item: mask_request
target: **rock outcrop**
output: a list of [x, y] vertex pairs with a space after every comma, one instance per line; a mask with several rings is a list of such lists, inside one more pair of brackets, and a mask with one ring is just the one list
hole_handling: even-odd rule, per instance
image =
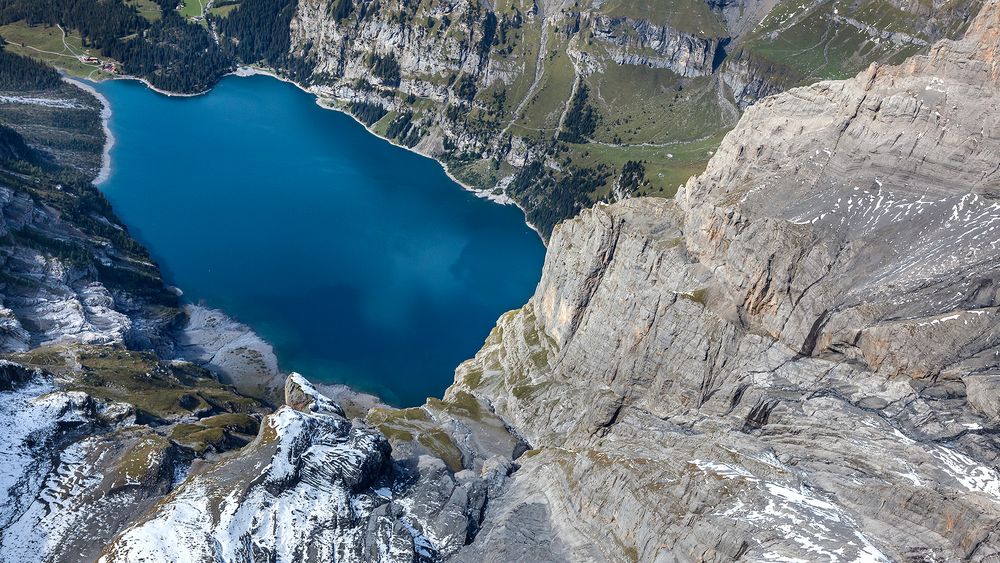
[[361, 420], [347, 421], [340, 406], [318, 393], [312, 385], [298, 374], [292, 374], [285, 385], [286, 405], [266, 417], [254, 442], [200, 474], [192, 474], [148, 515], [127, 529], [107, 548], [100, 561], [174, 560], [275, 561], [322, 560], [353, 561], [431, 561], [456, 553], [477, 529], [488, 494], [488, 482], [470, 471], [450, 472], [439, 458], [419, 456], [402, 463], [393, 461], [387, 438]]
[[0, 475], [0, 561], [14, 563], [29, 561], [91, 561], [126, 526], [140, 518], [182, 482], [191, 468], [248, 442], [266, 406], [219, 383], [210, 373], [185, 362], [159, 362], [149, 353], [132, 352], [103, 345], [86, 347], [75, 343], [37, 349], [17, 356], [21, 363], [0, 360], [0, 417], [5, 423], [0, 431], [0, 444], [5, 456]]
[[[115, 345], [119, 343], [166, 352], [173, 346], [168, 334], [179, 316], [176, 296], [165, 289], [158, 268], [112, 212], [109, 204], [91, 183], [101, 164], [104, 139], [101, 117], [102, 105], [96, 97], [71, 84], [59, 82], [57, 86], [33, 92], [29, 97], [18, 91], [3, 92], [0, 121], [11, 125], [5, 136], [29, 147], [37, 157], [34, 162], [4, 161], [0, 166], [0, 268], [4, 274], [0, 280], [0, 354], [60, 342]], [[24, 166], [36, 166], [24, 174]]]
[[990, 560], [1000, 555], [1000, 445], [996, 440], [998, 257], [1000, 131], [992, 106], [1000, 97], [1000, 4], [989, 2], [961, 41], [944, 41], [897, 67], [874, 65], [854, 79], [794, 89], [751, 107], [700, 176], [689, 181], [675, 201], [635, 199], [590, 210], [555, 229], [538, 291], [525, 307], [502, 318], [480, 354], [460, 367], [450, 394], [469, 392], [487, 403], [531, 445], [502, 495], [488, 506], [484, 529], [462, 557], [467, 560], [818, 560]]
[[791, 82], [788, 70], [777, 63], [766, 61], [758, 61], [752, 52], [740, 49], [728, 58], [720, 73], [721, 78], [727, 86], [736, 106], [743, 110], [759, 100], [780, 92]]
[[704, 76], [712, 73], [717, 50], [721, 47], [719, 38], [683, 33], [667, 25], [658, 25], [648, 20], [637, 20], [625, 17], [616, 18], [604, 15], [595, 18], [590, 26], [595, 40], [605, 43], [611, 60], [620, 65], [632, 65], [668, 69], [681, 76], [689, 77]]
[[[926, 48], [933, 39], [958, 32], [978, 5], [972, 1], [956, 3], [933, 14], [936, 23], [924, 25], [909, 10], [924, 11], [923, 6], [907, 6], [883, 18], [869, 5], [836, 6], [831, 0], [804, 5], [769, 0], [639, 5], [629, 2], [510, 1], [492, 5], [461, 0], [436, 0], [415, 5], [357, 0], [300, 0], [290, 24], [291, 55], [310, 69], [304, 84], [327, 104], [350, 112], [377, 134], [443, 161], [456, 178], [489, 198], [518, 204], [544, 238], [557, 223], [596, 202], [616, 198], [614, 182], [624, 165], [585, 147], [591, 141], [612, 145], [622, 154], [633, 153], [636, 161], [648, 159], [650, 146], [671, 146], [670, 158], [688, 152], [688, 143], [698, 145], [697, 155], [685, 156], [684, 171], [700, 169], [707, 160], [701, 143], [734, 127], [740, 111], [769, 95], [821, 78], [849, 76], [873, 61], [898, 60]], [[662, 172], [644, 174], [627, 195], [642, 193], [672, 194], [679, 181]]]

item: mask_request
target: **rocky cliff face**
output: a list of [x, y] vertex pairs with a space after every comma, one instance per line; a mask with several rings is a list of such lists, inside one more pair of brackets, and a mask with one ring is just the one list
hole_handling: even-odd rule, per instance
[[757, 101], [769, 96], [780, 92], [793, 83], [794, 79], [789, 74], [788, 69], [779, 64], [767, 61], [758, 60], [752, 52], [741, 49], [727, 59], [720, 75], [732, 96], [735, 105], [743, 111]]
[[165, 289], [158, 270], [144, 249], [134, 242], [90, 180], [99, 173], [104, 141], [100, 114], [102, 107], [98, 99], [74, 85], [57, 82], [57, 86], [32, 92], [12, 91], [1, 94], [5, 101], [0, 111], [0, 120], [10, 125], [9, 135], [19, 141], [29, 153], [0, 164], [0, 265], [4, 274], [0, 284], [0, 352], [21, 351], [58, 341], [72, 341], [88, 344], [123, 344], [164, 350], [170, 343], [166, 334], [180, 317], [176, 296]]
[[485, 401], [531, 444], [505, 493], [487, 508], [486, 526], [464, 556], [469, 560], [728, 560], [823, 559], [905, 560], [930, 558], [988, 560], [999, 553], [1000, 483], [997, 441], [996, 241], [999, 131], [988, 101], [999, 98], [1000, 5], [987, 3], [963, 40], [944, 42], [896, 67], [875, 65], [855, 78], [791, 90], [751, 107], [702, 174], [689, 182], [675, 201], [639, 199], [593, 209], [555, 229], [538, 292], [524, 308], [502, 318], [482, 351], [459, 369], [451, 393], [469, 392]]
[[[736, 122], [740, 111], [766, 96], [824, 77], [847, 77], [873, 61], [899, 60], [923, 49], [939, 37], [959, 33], [979, 4], [963, 1], [934, 12], [929, 24], [922, 5], [894, 7], [864, 3], [817, 2], [806, 6], [796, 2], [752, 1], [709, 3], [683, 0], [670, 7], [622, 2], [529, 2], [510, 0], [489, 5], [461, 0], [408, 3], [361, 0], [300, 0], [291, 21], [291, 54], [313, 69], [305, 83], [326, 103], [351, 112], [378, 134], [443, 161], [457, 178], [489, 197], [518, 203], [544, 237], [555, 224], [597, 201], [615, 201], [623, 195], [615, 183], [628, 161], [647, 163], [627, 195], [649, 194], [670, 195], [691, 172], [703, 169], [708, 151]], [[609, 151], [591, 151], [588, 142], [601, 142]]]
[[594, 18], [590, 28], [593, 40], [604, 43], [611, 60], [620, 65], [633, 65], [669, 69], [681, 76], [692, 77], [708, 75], [712, 72], [716, 53], [720, 46], [718, 38], [683, 33], [668, 25], [658, 25], [648, 20], [623, 17], [617, 18], [602, 14]]
[[[254, 442], [201, 475], [192, 475], [152, 512], [124, 532], [106, 551], [101, 561], [171, 560], [280, 561], [310, 560], [367, 561], [433, 561], [456, 553], [477, 529], [490, 484], [472, 471], [449, 472], [440, 459], [422, 455], [410, 465], [396, 464], [390, 458], [390, 447], [384, 435], [360, 421], [348, 422], [342, 409], [295, 373], [287, 381], [285, 405], [263, 420], [261, 431]], [[503, 466], [495, 476], [504, 477]]]

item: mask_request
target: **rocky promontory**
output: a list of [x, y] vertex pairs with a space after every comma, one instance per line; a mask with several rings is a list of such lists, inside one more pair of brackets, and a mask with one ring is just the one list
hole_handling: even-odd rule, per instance
[[1000, 477], [996, 436], [998, 255], [1000, 130], [992, 106], [1000, 97], [1000, 5], [988, 2], [961, 41], [943, 41], [897, 67], [874, 65], [856, 78], [799, 88], [767, 99], [750, 108], [713, 158], [705, 173], [689, 181], [675, 201], [638, 199], [592, 209], [555, 229], [538, 291], [525, 307], [502, 318], [481, 353], [460, 367], [450, 394], [467, 391], [488, 404], [531, 445], [505, 492], [487, 508], [486, 526], [465, 555], [468, 560], [840, 560], [991, 560], [1000, 552]]

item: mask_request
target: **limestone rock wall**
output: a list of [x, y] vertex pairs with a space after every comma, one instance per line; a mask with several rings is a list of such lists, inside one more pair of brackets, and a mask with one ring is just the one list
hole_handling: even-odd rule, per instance
[[595, 208], [555, 229], [538, 291], [525, 307], [502, 318], [481, 352], [460, 367], [450, 393], [471, 392], [491, 405], [531, 445], [505, 494], [489, 506], [484, 529], [465, 556], [497, 561], [540, 552], [543, 559], [664, 561], [842, 557], [884, 561], [931, 557], [985, 561], [999, 553], [1000, 477], [996, 437], [997, 342], [997, 196], [1000, 134], [990, 100], [1000, 99], [997, 77], [1000, 5], [987, 3], [963, 41], [944, 41], [898, 67], [874, 66], [854, 79], [795, 89], [753, 106], [724, 141], [705, 173], [691, 180], [675, 201], [637, 199]]

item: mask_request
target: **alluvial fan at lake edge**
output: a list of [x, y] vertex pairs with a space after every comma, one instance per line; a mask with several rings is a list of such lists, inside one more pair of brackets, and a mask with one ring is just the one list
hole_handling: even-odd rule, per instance
[[316, 106], [313, 96], [266, 76], [246, 78], [228, 77], [207, 95], [188, 98], [164, 97], [133, 81], [109, 81], [96, 86], [112, 103], [111, 130], [115, 137], [110, 178], [100, 186], [133, 234], [148, 247], [170, 283], [182, 288], [186, 301], [220, 308], [250, 326], [273, 344], [283, 371], [300, 371], [319, 383], [345, 383], [397, 405], [415, 405], [441, 393], [452, 380], [454, 367], [477, 351], [499, 315], [526, 302], [538, 280], [545, 247], [524, 223], [521, 211], [479, 199], [450, 180], [437, 163], [376, 138], [348, 116]]

